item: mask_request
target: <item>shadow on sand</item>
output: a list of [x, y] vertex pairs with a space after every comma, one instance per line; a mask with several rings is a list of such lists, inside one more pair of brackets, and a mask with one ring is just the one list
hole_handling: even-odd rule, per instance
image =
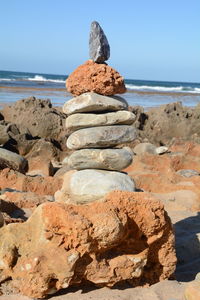
[[175, 276], [178, 281], [187, 282], [195, 279], [196, 274], [200, 271], [200, 211], [196, 215], [189, 217], [178, 222], [174, 224], [176, 239], [176, 252], [178, 260]]

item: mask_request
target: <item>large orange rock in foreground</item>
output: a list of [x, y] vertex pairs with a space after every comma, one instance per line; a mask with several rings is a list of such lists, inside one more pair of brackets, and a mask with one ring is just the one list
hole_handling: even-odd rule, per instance
[[68, 92], [69, 92], [76, 96], [80, 95], [86, 92], [94, 92], [99, 94], [104, 95], [110, 96], [116, 94], [121, 94], [126, 92], [126, 90], [123, 77], [115, 70], [109, 66], [105, 64], [100, 64], [96, 63], [91, 60], [87, 60], [84, 64], [79, 66], [68, 78], [66, 81], [66, 85]]
[[10, 289], [13, 285], [21, 293], [34, 298], [42, 298], [59, 290], [88, 280], [98, 286], [112, 286], [119, 282], [127, 280], [134, 286], [146, 284], [151, 284], [170, 277], [175, 270], [176, 260], [174, 245], [174, 237], [170, 220], [161, 203], [145, 193], [125, 192], [116, 191], [108, 194], [103, 202], [94, 202], [87, 205], [75, 205], [55, 203], [44, 203], [37, 208], [27, 222], [20, 224], [11, 224], [3, 227], [0, 231], [0, 244], [3, 245], [0, 250], [0, 258], [1, 268], [0, 275], [1, 281], [10, 280]]

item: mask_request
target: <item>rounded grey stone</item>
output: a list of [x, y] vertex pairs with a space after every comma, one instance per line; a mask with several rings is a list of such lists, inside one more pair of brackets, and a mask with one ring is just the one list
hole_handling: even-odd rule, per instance
[[188, 178], [195, 176], [199, 176], [200, 174], [198, 171], [190, 169], [182, 169], [180, 170], [179, 170], [176, 172], [177, 174], [182, 176]]
[[135, 120], [136, 116], [131, 112], [127, 111], [116, 111], [118, 112], [113, 112], [101, 114], [95, 114], [79, 113], [71, 115], [66, 119], [66, 127], [70, 133], [71, 132], [76, 131], [76, 130], [89, 127], [105, 126], [112, 125], [128, 125], [132, 124]]
[[0, 148], [0, 169], [6, 168], [10, 168], [17, 171], [24, 173], [27, 171], [28, 166], [28, 162], [26, 159], [19, 155], [6, 149], [2, 148]]
[[124, 169], [129, 166], [132, 162], [133, 154], [130, 148], [126, 147], [122, 149], [86, 149], [78, 150], [73, 153], [69, 156], [67, 161], [68, 165], [70, 168], [79, 170], [86, 169], [96, 169], [115, 170], [120, 171]]
[[136, 131], [134, 127], [133, 126], [125, 125], [115, 125], [113, 126], [104, 126], [91, 128], [81, 129], [72, 133], [67, 140], [67, 147], [70, 149], [96, 148], [102, 148], [111, 147], [115, 146], [119, 144], [131, 142], [136, 138]]
[[96, 112], [126, 110], [127, 110], [128, 106], [128, 104], [122, 97], [116, 96], [105, 96], [97, 94], [92, 92], [88, 92], [74, 98], [73, 98], [65, 103], [63, 107], [63, 112], [68, 115], [69, 115], [82, 112]]

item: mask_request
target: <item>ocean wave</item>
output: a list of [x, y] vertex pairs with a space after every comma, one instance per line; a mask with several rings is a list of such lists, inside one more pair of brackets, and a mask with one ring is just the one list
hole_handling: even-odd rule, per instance
[[182, 91], [183, 87], [182, 86], [176, 87], [169, 87], [153, 86], [148, 86], [144, 85], [140, 86], [130, 84], [126, 84], [127, 89], [136, 90], [148, 90], [163, 91]]
[[65, 80], [55, 79], [48, 79], [40, 75], [35, 75], [34, 77], [30, 77], [25, 80], [31, 81], [44, 82], [50, 82], [61, 83], [65, 83]]
[[169, 92], [183, 92], [196, 93], [200, 93], [200, 88], [185, 87], [181, 86], [173, 87], [153, 86], [141, 85], [142, 86], [130, 84], [126, 84], [126, 88], [129, 90], [135, 90], [146, 91]]
[[15, 79], [1, 78], [0, 77], [0, 81], [15, 81]]
[[22, 76], [14, 76], [17, 78], [13, 79], [15, 78], [10, 79], [12, 78], [0, 78], [0, 82], [3, 81], [25, 81], [42, 82], [48, 82], [61, 83], [65, 83], [65, 80], [58, 79], [54, 79], [46, 78], [40, 75], [35, 75], [34, 77]]

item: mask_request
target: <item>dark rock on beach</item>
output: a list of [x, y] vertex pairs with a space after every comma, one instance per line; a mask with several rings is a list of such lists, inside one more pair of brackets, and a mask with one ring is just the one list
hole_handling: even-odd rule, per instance
[[92, 21], [91, 27], [89, 43], [89, 51], [90, 57], [93, 61], [98, 63], [102, 63], [109, 59], [110, 55], [110, 47], [107, 39], [104, 33], [104, 32], [98, 22], [94, 21], [93, 23]]
[[24, 173], [27, 171], [28, 167], [28, 163], [26, 159], [25, 159], [21, 156], [17, 154], [2, 148], [0, 148], [0, 169], [8, 168], [19, 171], [20, 172]]
[[158, 146], [162, 145], [166, 145], [170, 143], [173, 138], [181, 138], [185, 140], [191, 140], [200, 143], [200, 104], [193, 108], [183, 106], [181, 102], [175, 102], [150, 109], [149, 111], [145, 112], [143, 108], [139, 106], [129, 108], [136, 116], [136, 120], [134, 125], [138, 130], [138, 136], [140, 137], [140, 141], [147, 141], [154, 144]]
[[58, 141], [61, 139], [64, 134], [64, 130], [65, 116], [62, 112], [52, 107], [50, 100], [46, 100], [38, 99], [34, 97], [24, 99], [20, 100], [11, 106], [4, 106], [2, 113], [6, 121], [14, 123], [18, 126], [22, 126], [28, 128], [30, 134], [34, 137], [45, 138], [49, 138], [54, 139]]

